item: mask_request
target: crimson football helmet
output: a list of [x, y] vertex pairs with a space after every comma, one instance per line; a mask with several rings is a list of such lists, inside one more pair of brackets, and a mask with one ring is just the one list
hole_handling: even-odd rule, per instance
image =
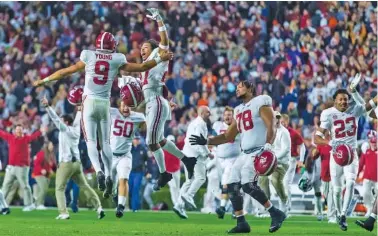
[[123, 102], [128, 106], [134, 108], [138, 106], [143, 100], [143, 93], [141, 88], [139, 84], [135, 83], [127, 83], [126, 85], [121, 88], [120, 95]]
[[344, 143], [340, 143], [336, 145], [332, 152], [333, 157], [336, 163], [341, 166], [345, 166], [349, 165], [353, 162], [354, 158], [354, 152], [352, 148], [348, 145]]
[[273, 173], [277, 166], [278, 162], [276, 157], [274, 153], [273, 152], [268, 150], [265, 150], [263, 151], [255, 157], [254, 163], [254, 167], [257, 174], [263, 176], [268, 176]]
[[67, 98], [67, 99], [72, 105], [77, 106], [81, 104], [82, 102], [82, 95], [84, 90], [82, 85], [76, 85], [70, 90], [68, 95]]
[[105, 51], [109, 52], [113, 52], [116, 50], [116, 46], [117, 44], [114, 35], [108, 32], [102, 32], [97, 36], [95, 46], [97, 50]]

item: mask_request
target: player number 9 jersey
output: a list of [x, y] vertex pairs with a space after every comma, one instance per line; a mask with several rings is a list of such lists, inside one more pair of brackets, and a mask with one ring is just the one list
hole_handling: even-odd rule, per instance
[[110, 98], [111, 90], [112, 85], [119, 72], [119, 68], [127, 63], [125, 55], [120, 53], [106, 53], [98, 51], [83, 50], [80, 56], [80, 60], [85, 63], [85, 83], [83, 96], [84, 95], [101, 98], [108, 99]]

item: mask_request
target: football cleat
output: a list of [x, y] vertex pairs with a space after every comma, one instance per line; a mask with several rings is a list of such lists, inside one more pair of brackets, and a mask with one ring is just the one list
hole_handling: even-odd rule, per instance
[[101, 171], [97, 173], [97, 177], [98, 189], [103, 192], [104, 191], [106, 186], [105, 185], [105, 176], [103, 172]]
[[57, 216], [56, 219], [57, 220], [66, 220], [70, 219], [70, 218], [69, 214], [61, 214]]
[[105, 217], [105, 213], [101, 207], [97, 209], [97, 213], [98, 219], [103, 219]]
[[347, 229], [348, 225], [346, 221], [346, 217], [347, 216], [343, 215], [339, 218], [339, 223], [338, 221], [339, 226], [342, 231], [347, 231]]
[[117, 207], [116, 212], [116, 217], [118, 218], [122, 218], [124, 213], [125, 208], [124, 206], [119, 204]]
[[4, 208], [1, 210], [1, 214], [3, 215], [7, 215], [10, 214], [11, 210], [10, 212], [10, 208]]
[[216, 213], [219, 219], [224, 219], [225, 214], [226, 212], [225, 207], [220, 207], [216, 209]]
[[372, 218], [374, 220], [369, 220], [369, 217], [368, 219], [364, 221], [360, 220], [357, 220], [355, 223], [362, 228], [366, 229], [366, 230], [371, 232], [372, 230], [373, 232], [375, 220], [376, 219]]
[[182, 219], [188, 219], [188, 217], [185, 211], [185, 210], [180, 207], [178, 207], [174, 206], [173, 209], [174, 212]]
[[159, 179], [158, 180], [153, 187], [154, 192], [155, 191], [158, 191], [168, 183], [172, 178], [172, 174], [171, 174], [167, 172], [163, 172], [165, 173], [160, 173]]
[[106, 187], [104, 192], [103, 195], [104, 198], [109, 198], [112, 193], [113, 187], [113, 182], [110, 176], [109, 175], [106, 179], [105, 183]]
[[271, 220], [271, 225], [269, 229], [270, 234], [271, 233], [275, 232], [281, 228], [283, 222], [285, 221], [286, 217], [285, 213], [279, 210], [276, 211], [276, 212], [271, 215], [272, 221]]
[[250, 233], [251, 230], [249, 224], [246, 222], [240, 222], [242, 223], [238, 223], [237, 226], [226, 232], [229, 234], [246, 233]]
[[194, 204], [194, 199], [191, 197], [187, 195], [182, 195], [181, 197], [182, 199], [189, 208], [196, 209], [197, 207], [195, 203]]
[[188, 177], [190, 180], [193, 176], [194, 170], [194, 168], [197, 162], [197, 159], [195, 158], [191, 158], [184, 156], [181, 160], [184, 164], [188, 172]]

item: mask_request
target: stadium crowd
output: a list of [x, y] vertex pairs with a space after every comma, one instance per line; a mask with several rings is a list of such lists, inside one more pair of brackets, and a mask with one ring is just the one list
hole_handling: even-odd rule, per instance
[[[358, 71], [364, 75], [358, 89], [366, 101], [377, 94], [377, 5], [371, 2], [158, 2], [1, 2], [0, 10], [0, 129], [11, 131], [16, 124], [22, 124], [26, 132], [30, 133], [50, 124], [45, 109], [40, 103], [40, 99], [46, 95], [59, 115], [71, 114], [75, 108], [66, 101], [67, 92], [75, 85], [84, 83], [84, 72], [50, 86], [32, 88], [32, 82], [43, 78], [61, 68], [68, 66], [78, 60], [81, 50], [94, 48], [95, 37], [102, 31], [113, 32], [118, 42], [117, 52], [126, 53], [128, 61], [141, 62], [140, 45], [146, 39], [159, 37], [157, 26], [144, 17], [146, 7], [156, 7], [160, 9], [169, 30], [171, 49], [176, 55], [170, 66], [170, 75], [165, 79], [171, 96], [179, 106], [173, 111], [171, 123], [167, 124], [166, 134], [172, 134], [180, 141], [185, 134], [188, 124], [196, 115], [195, 107], [206, 104], [212, 109], [212, 121], [220, 119], [224, 105], [235, 107], [238, 103], [235, 96], [236, 82], [250, 79], [256, 86], [258, 94], [269, 94], [273, 99], [275, 109], [290, 116], [292, 127], [298, 130], [306, 138], [310, 138], [319, 121], [320, 112], [332, 103], [331, 96], [337, 88], [345, 87]], [[56, 145], [58, 141], [52, 125], [44, 140], [31, 144], [31, 157], [35, 156], [48, 139]], [[361, 118], [359, 122], [358, 138], [364, 140], [369, 129], [378, 128], [369, 118]], [[4, 167], [8, 162], [8, 150], [6, 142], [0, 140], [0, 162]], [[112, 91], [112, 103], [115, 107], [120, 94], [115, 82]]]

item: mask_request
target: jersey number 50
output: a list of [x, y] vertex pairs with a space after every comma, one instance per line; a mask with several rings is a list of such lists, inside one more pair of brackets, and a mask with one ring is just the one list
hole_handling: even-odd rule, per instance
[[99, 77], [94, 77], [93, 81], [94, 81], [95, 84], [102, 85], [106, 84], [108, 80], [108, 76], [110, 67], [109, 63], [106, 61], [97, 61], [95, 65], [95, 73], [96, 75], [100, 75], [102, 76], [101, 80]]
[[[254, 127], [252, 119], [252, 115], [251, 110], [246, 110], [241, 113], [237, 114], [236, 118], [237, 122], [237, 124], [239, 132], [247, 131], [253, 128]], [[243, 122], [243, 131], [241, 128], [241, 122]]]
[[[125, 122], [121, 120], [115, 120], [114, 127], [113, 135], [114, 134], [116, 136], [130, 137], [132, 133], [133, 129], [133, 125], [135, 125], [131, 122]], [[116, 130], [117, 128], [117, 132]]]
[[[335, 137], [338, 138], [343, 138], [347, 136], [354, 136], [356, 133], [357, 126], [356, 125], [356, 121], [354, 117], [350, 117], [344, 120], [336, 120], [334, 121], [335, 131]], [[351, 124], [351, 130], [345, 130], [345, 125], [347, 124]]]

